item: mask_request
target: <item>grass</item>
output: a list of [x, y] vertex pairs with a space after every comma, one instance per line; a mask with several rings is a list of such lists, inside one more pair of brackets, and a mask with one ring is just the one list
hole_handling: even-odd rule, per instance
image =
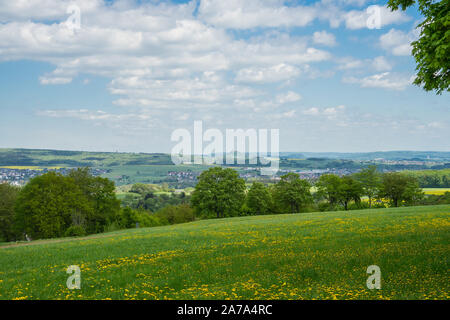
[[[342, 212], [310, 213], [235, 218], [201, 221], [187, 224], [146, 229], [133, 229], [79, 239], [59, 239], [0, 249], [0, 299], [448, 299], [450, 295], [449, 287], [450, 227], [450, 205], [383, 209]], [[82, 290], [71, 290], [66, 289], [66, 268], [71, 265], [80, 265]], [[381, 268], [382, 290], [367, 290], [366, 285], [368, 265], [377, 265]]]

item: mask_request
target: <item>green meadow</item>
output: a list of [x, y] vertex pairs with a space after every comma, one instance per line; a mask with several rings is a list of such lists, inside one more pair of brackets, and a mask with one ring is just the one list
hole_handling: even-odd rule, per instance
[[[81, 238], [70, 238], [0, 245], [0, 299], [448, 299], [450, 295], [449, 280], [450, 234], [450, 205], [410, 207], [353, 211], [243, 217], [197, 221], [192, 223], [144, 229], [133, 229]], [[382, 289], [370, 290], [366, 288], [367, 268], [370, 264], [380, 266]], [[65, 270], [71, 265], [78, 265], [81, 269], [81, 290], [69, 290], [66, 286], [68, 275]]]

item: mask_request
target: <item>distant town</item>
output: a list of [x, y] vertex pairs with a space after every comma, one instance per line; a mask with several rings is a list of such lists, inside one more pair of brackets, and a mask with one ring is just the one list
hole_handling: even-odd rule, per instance
[[[8, 183], [12, 185], [19, 186], [23, 186], [31, 179], [49, 172], [51, 171], [59, 173], [66, 175], [70, 170], [70, 168], [40, 168], [32, 169], [10, 168], [0, 168], [0, 183]], [[94, 176], [100, 176], [107, 173], [110, 170], [92, 168], [91, 171]]]

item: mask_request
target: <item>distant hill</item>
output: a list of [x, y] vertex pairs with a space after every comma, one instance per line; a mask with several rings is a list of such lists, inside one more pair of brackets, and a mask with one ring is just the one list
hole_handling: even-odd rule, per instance
[[303, 152], [299, 153], [293, 152], [283, 152], [279, 155], [284, 158], [293, 158], [297, 159], [310, 158], [322, 158], [337, 159], [360, 160], [373, 160], [377, 159], [392, 160], [408, 160], [415, 161], [413, 160], [421, 161], [425, 160], [446, 161], [450, 160], [450, 152], [430, 151], [378, 151], [379, 152], [357, 153], [347, 153], [325, 152], [320, 153], [310, 152]]
[[[0, 166], [30, 166], [53, 167], [57, 166], [64, 167], [104, 167], [146, 165], [173, 165], [169, 154], [159, 153], [130, 153], [108, 152], [63, 151], [59, 150], [19, 149], [0, 149]], [[282, 159], [308, 159], [316, 161], [323, 159], [334, 159], [362, 161], [381, 159], [387, 160], [450, 161], [450, 152], [428, 151], [390, 151], [386, 152], [350, 153], [322, 152], [324, 153], [306, 152], [283, 152], [279, 154]]]
[[141, 165], [173, 165], [169, 154], [158, 153], [151, 154], [141, 153], [119, 153], [72, 151], [46, 150], [22, 149], [0, 149], [0, 166], [31, 166], [52, 167], [56, 166], [67, 167], [107, 167], [118, 166]]

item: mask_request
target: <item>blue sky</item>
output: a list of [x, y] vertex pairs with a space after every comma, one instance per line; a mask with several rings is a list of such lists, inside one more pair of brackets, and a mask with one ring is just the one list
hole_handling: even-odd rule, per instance
[[[389, 150], [450, 150], [450, 99], [448, 93], [439, 96], [410, 84], [415, 74], [415, 64], [408, 44], [418, 36], [415, 27], [421, 18], [416, 9], [393, 13], [384, 7], [386, 1], [354, 0], [290, 1], [272, 0], [225, 1], [213, 0], [185, 1], [156, 1], [48, 0], [20, 2], [0, 0], [0, 96], [1, 110], [0, 147], [16, 147], [100, 151], [169, 152], [174, 144], [170, 139], [172, 131], [179, 128], [193, 129], [193, 120], [203, 120], [204, 128], [233, 129], [243, 128], [280, 129], [280, 151], [302, 151], [359, 152]], [[68, 8], [75, 4], [80, 13], [80, 28], [70, 28]], [[369, 6], [379, 16], [379, 28], [368, 28]]]

